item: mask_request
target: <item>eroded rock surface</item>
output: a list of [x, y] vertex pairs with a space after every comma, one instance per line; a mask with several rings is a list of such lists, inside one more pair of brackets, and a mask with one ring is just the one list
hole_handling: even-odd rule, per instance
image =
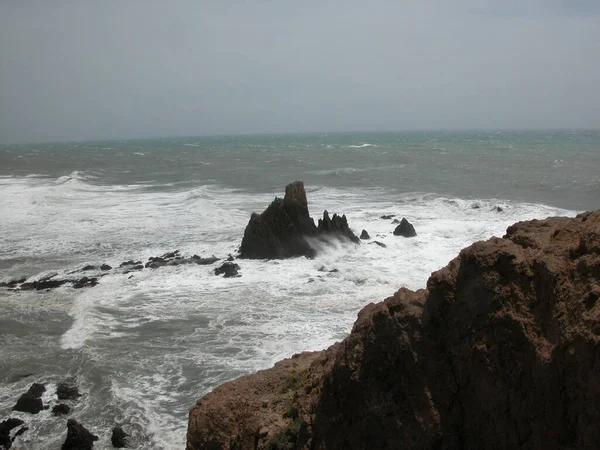
[[380, 303], [367, 305], [360, 313], [349, 337], [322, 352], [302, 354], [276, 364], [273, 368], [224, 384], [200, 399], [190, 412], [187, 440], [187, 450], [264, 449], [359, 450], [376, 449], [597, 449], [600, 436], [600, 211], [575, 218], [552, 218], [518, 223], [508, 228], [506, 236], [476, 243], [461, 251], [458, 257], [430, 277], [426, 289], [412, 291], [403, 288]]
[[286, 186], [286, 192], [284, 198], [275, 198], [262, 214], [253, 213], [245, 230], [240, 249], [241, 258], [262, 259], [278, 259], [299, 256], [314, 257], [315, 251], [306, 239], [321, 236], [326, 236], [350, 240], [358, 244], [359, 240], [350, 229], [345, 216], [339, 216], [335, 214], [330, 218], [326, 210], [323, 217], [319, 222], [318, 228], [310, 216], [304, 186], [302, 182], [297, 181]]

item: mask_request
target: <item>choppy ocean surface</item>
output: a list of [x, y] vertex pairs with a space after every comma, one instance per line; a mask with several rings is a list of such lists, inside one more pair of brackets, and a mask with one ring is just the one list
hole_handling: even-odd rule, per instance
[[[214, 266], [191, 265], [142, 270], [133, 276], [113, 273], [100, 279], [99, 286], [75, 290], [67, 285], [51, 291], [15, 292], [0, 287], [0, 421], [14, 415], [25, 419], [30, 429], [15, 441], [14, 449], [56, 449], [66, 436], [66, 419], [46, 411], [34, 416], [10, 412], [16, 400], [34, 381], [48, 383], [44, 399], [51, 407], [58, 403], [54, 394], [57, 382], [74, 375], [84, 396], [70, 403], [71, 414], [101, 438], [94, 448], [110, 448], [110, 430], [119, 423], [131, 434], [135, 448], [184, 449], [188, 409], [205, 393], [225, 381], [266, 367], [299, 351], [321, 349], [345, 337], [363, 305], [381, 300], [401, 287], [422, 288], [431, 272], [444, 266], [459, 250], [475, 241], [503, 235], [506, 227], [516, 221], [558, 215], [572, 216], [581, 211], [600, 207], [600, 131], [494, 132], [370, 133], [165, 139], [11, 146], [0, 146], [0, 282], [23, 276], [40, 277], [52, 272], [62, 275], [89, 264], [109, 263], [113, 267], [128, 259], [143, 260], [177, 249], [186, 255], [226, 257], [237, 252], [250, 213], [262, 211], [276, 195], [282, 196], [287, 182], [304, 180], [312, 217], [316, 219], [326, 210], [346, 214], [351, 227], [358, 235], [364, 228], [387, 248], [369, 244], [326, 247], [315, 260], [301, 258], [279, 261], [236, 261], [241, 267], [241, 278], [226, 279], [213, 275]], [[379, 217], [387, 213], [408, 218], [419, 235], [409, 240], [391, 235], [395, 225]]]

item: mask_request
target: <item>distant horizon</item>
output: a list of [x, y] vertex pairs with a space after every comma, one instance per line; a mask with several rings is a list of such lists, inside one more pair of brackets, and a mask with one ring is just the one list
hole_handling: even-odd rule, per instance
[[83, 143], [106, 142], [133, 141], [142, 141], [166, 139], [197, 139], [259, 137], [264, 136], [292, 136], [328, 134], [366, 134], [403, 133], [447, 133], [516, 132], [600, 132], [600, 128], [586, 128], [567, 127], [563, 128], [484, 128], [446, 129], [442, 128], [403, 129], [394, 130], [390, 129], [348, 131], [350, 130], [308, 131], [260, 132], [248, 133], [230, 133], [198, 135], [178, 135], [136, 136], [109, 138], [97, 138], [38, 141], [21, 141], [4, 143], [0, 143], [0, 147], [39, 145], [49, 145]]

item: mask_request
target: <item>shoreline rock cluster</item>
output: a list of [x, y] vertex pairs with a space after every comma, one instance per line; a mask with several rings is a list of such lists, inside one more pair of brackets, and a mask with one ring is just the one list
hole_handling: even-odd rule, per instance
[[503, 448], [596, 449], [600, 440], [600, 220], [600, 210], [573, 218], [552, 218], [517, 223], [507, 229], [506, 236], [476, 243], [466, 248], [445, 267], [430, 276], [426, 288], [415, 291], [402, 288], [381, 303], [367, 305], [359, 314], [349, 336], [324, 351], [299, 354], [278, 363], [272, 368], [226, 383], [200, 399], [190, 411], [186, 450], [264, 449], [311, 450], [424, 449]]
[[[64, 442], [61, 447], [62, 450], [91, 450], [98, 437], [88, 430], [74, 418], [68, 418], [67, 423], [67, 434]], [[36, 382], [31, 385], [27, 392], [23, 393], [12, 408], [13, 412], [17, 412], [35, 415], [42, 413], [49, 409], [49, 405], [44, 405], [42, 397], [46, 390], [46, 385]], [[68, 378], [57, 385], [56, 398], [60, 403], [53, 405], [51, 413], [56, 416], [71, 414], [71, 407], [64, 402], [70, 402], [74, 405], [77, 400], [82, 396], [74, 378]], [[17, 437], [29, 430], [22, 418], [10, 417], [0, 423], [0, 449], [9, 450], [14, 443]], [[124, 448], [130, 446], [128, 441], [129, 435], [119, 426], [115, 426], [112, 431], [111, 441], [114, 448]], [[20, 428], [11, 436], [12, 431], [20, 426]]]
[[[29, 281], [26, 276], [5, 282], [0, 282], [0, 286], [14, 291], [51, 290], [66, 285], [70, 285], [75, 289], [97, 286], [101, 278], [110, 274], [130, 274], [146, 269], [158, 269], [164, 267], [170, 267], [195, 264], [204, 266], [213, 264], [221, 260], [215, 256], [201, 257], [195, 254], [190, 257], [185, 257], [180, 254], [179, 250], [175, 250], [156, 257], [150, 257], [145, 264], [138, 260], [129, 260], [122, 262], [116, 269], [105, 263], [98, 265], [87, 265], [80, 269], [68, 273], [67, 275], [80, 275], [84, 272], [92, 273], [90, 275], [61, 278], [55, 273]], [[239, 266], [237, 266], [237, 274], [227, 275], [233, 272], [228, 268], [234, 258], [230, 255], [220, 268], [214, 270], [216, 276], [225, 272], [225, 277], [232, 276], [239, 276]]]

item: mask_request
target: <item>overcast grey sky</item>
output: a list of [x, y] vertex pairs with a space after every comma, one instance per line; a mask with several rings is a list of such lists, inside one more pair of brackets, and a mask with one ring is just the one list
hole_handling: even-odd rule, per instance
[[111, 138], [281, 132], [501, 128], [600, 128], [600, 0], [361, 0], [183, 0], [163, 1], [141, 0], [0, 0], [0, 143]]

